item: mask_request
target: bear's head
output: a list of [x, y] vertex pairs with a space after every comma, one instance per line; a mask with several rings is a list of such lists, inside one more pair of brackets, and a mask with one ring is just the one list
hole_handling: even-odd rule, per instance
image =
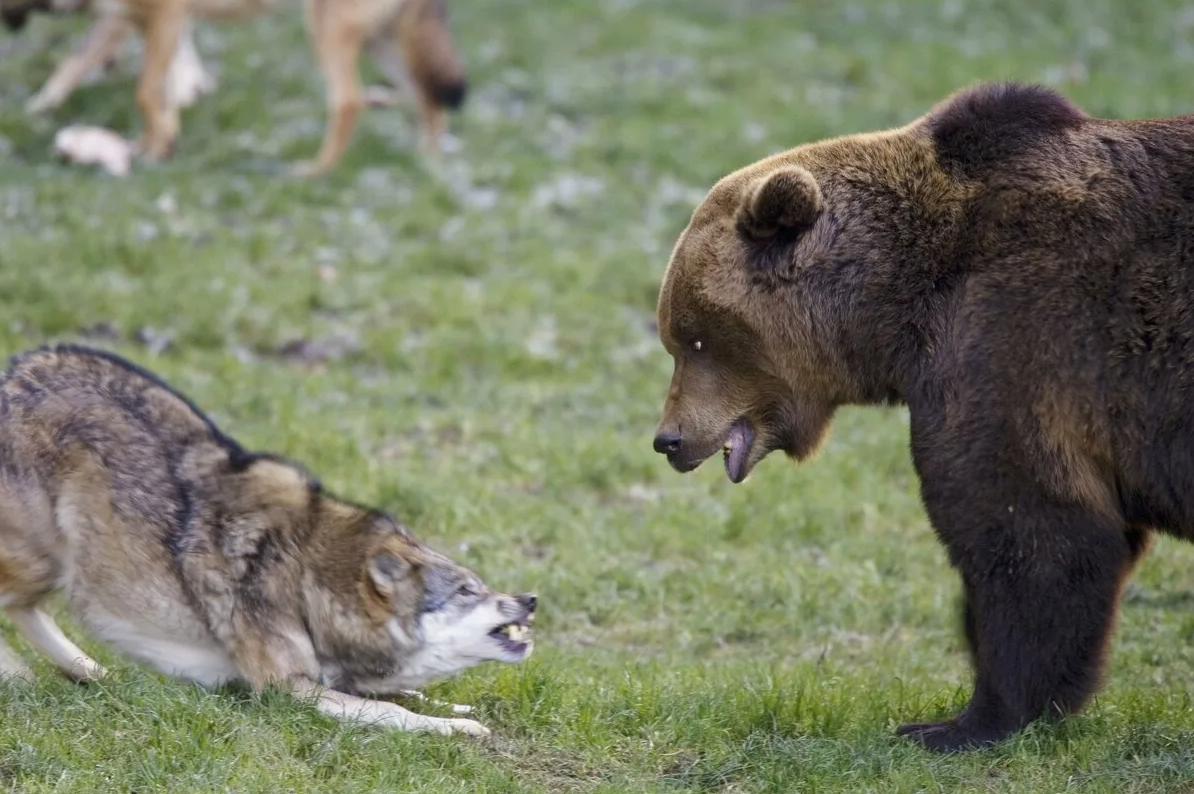
[[[780, 251], [796, 245], [799, 237], [813, 234], [826, 209], [820, 187], [810, 171], [796, 163], [786, 163], [758, 175], [733, 175], [717, 185], [698, 210], [675, 248], [659, 295], [658, 320], [660, 339], [674, 361], [674, 370], [655, 446], [679, 472], [689, 471], [723, 448], [727, 476], [737, 484], [763, 456], [779, 448], [798, 458], [811, 453], [826, 428], [833, 409], [833, 397], [816, 365], [816, 346], [802, 328], [765, 308], [776, 304], [777, 295], [751, 283], [748, 260], [774, 259]], [[795, 346], [807, 352], [795, 366], [788, 352]]]
[[806, 145], [755, 163], [720, 180], [697, 208], [672, 253], [658, 299], [658, 325], [661, 342], [674, 361], [674, 371], [654, 445], [681, 472], [692, 470], [722, 448], [729, 480], [740, 483], [763, 457], [777, 449], [800, 461], [813, 453], [826, 433], [835, 408], [845, 403], [899, 401], [901, 388], [890, 358], [909, 345], [904, 336], [918, 332], [914, 319], [904, 315], [907, 291], [918, 289], [910, 276], [931, 260], [939, 260], [966, 192], [966, 181], [952, 176], [940, 161], [933, 136], [920, 120], [901, 129], [843, 137]]

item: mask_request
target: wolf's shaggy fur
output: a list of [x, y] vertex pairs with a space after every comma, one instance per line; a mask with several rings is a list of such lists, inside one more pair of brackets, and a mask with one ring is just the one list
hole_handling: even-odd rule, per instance
[[[347, 693], [397, 693], [488, 659], [517, 662], [531, 652], [528, 625], [535, 606], [534, 596], [512, 597], [490, 591], [473, 573], [425, 547], [385, 513], [334, 498], [302, 469], [277, 457], [247, 452], [185, 398], [146, 371], [112, 355], [64, 345], [16, 357], [0, 379], [0, 603], [33, 644], [76, 679], [94, 678], [103, 670], [67, 639], [39, 605], [53, 591], [64, 590], [71, 613], [100, 639], [167, 674], [209, 685], [240, 679], [259, 689], [273, 684], [310, 697], [327, 713], [414, 729], [481, 734], [486, 729], [471, 720], [425, 717], [388, 702], [366, 700]], [[27, 673], [10, 649], [0, 648], [0, 673]]]

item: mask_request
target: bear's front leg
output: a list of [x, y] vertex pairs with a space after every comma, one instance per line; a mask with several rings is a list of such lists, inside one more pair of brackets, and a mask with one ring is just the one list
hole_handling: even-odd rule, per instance
[[975, 683], [971, 701], [958, 717], [941, 722], [904, 725], [897, 733], [917, 740], [932, 750], [953, 752], [997, 743], [1041, 716], [1069, 714], [1081, 708], [1098, 686], [1105, 651], [1114, 622], [1121, 585], [1136, 555], [1126, 528], [1114, 517], [1074, 502], [1061, 502], [1022, 477], [993, 471], [987, 476], [970, 477], [966, 488], [973, 496], [960, 500], [963, 490], [925, 479], [925, 499], [932, 521], [963, 578], [966, 599], [964, 624], [975, 667]]

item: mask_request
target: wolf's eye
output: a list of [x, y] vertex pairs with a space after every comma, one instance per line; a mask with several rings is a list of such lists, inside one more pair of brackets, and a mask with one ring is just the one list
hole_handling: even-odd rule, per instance
[[460, 585], [457, 589], [456, 594], [464, 597], [473, 597], [478, 594], [475, 588], [469, 583], [467, 582]]
[[704, 346], [702, 341], [698, 339], [692, 342], [691, 346], [693, 350], [698, 352], [702, 351]]

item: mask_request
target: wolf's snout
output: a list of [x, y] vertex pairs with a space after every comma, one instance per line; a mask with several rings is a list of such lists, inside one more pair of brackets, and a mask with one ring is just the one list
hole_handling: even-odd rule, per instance
[[679, 431], [662, 431], [654, 438], [653, 447], [656, 453], [669, 455], [673, 455], [679, 452], [681, 447], [681, 437]]
[[516, 601], [529, 612], [534, 612], [537, 605], [537, 595], [528, 593], [517, 596]]

